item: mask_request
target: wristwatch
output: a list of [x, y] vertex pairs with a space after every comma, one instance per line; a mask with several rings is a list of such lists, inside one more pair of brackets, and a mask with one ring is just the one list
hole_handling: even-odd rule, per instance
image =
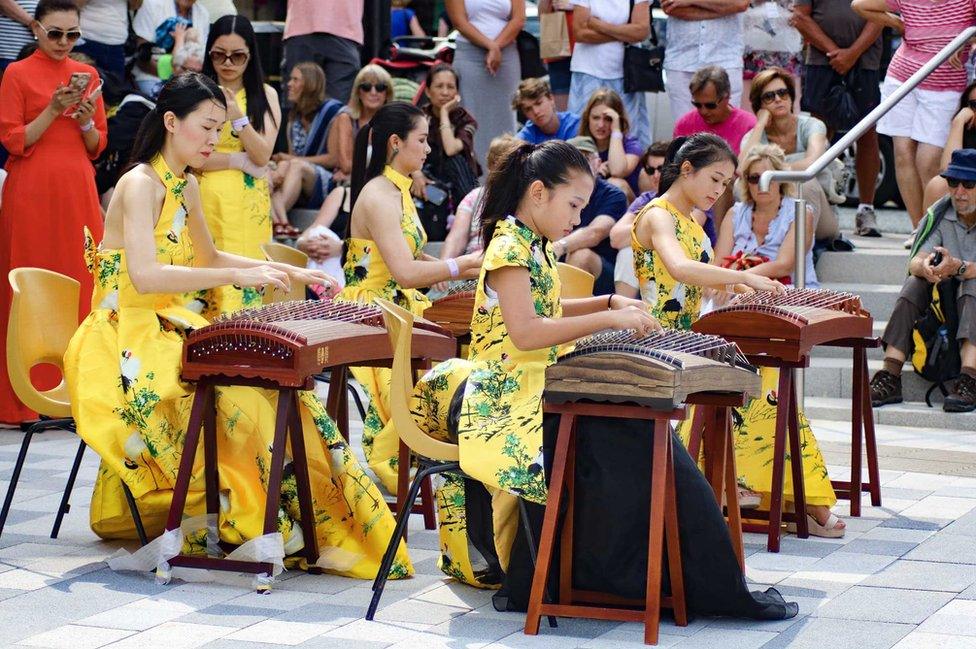
[[955, 275], [960, 278], [964, 276], [968, 269], [968, 263], [963, 260], [960, 265]]

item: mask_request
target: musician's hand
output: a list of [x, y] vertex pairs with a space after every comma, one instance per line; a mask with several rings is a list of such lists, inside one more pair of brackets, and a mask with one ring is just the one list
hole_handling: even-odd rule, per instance
[[624, 296], [614, 294], [610, 301], [610, 310], [622, 310], [631, 306], [647, 310], [649, 306], [639, 299], [628, 298]]
[[306, 285], [319, 285], [325, 288], [324, 294], [328, 296], [333, 296], [339, 292], [340, 288], [337, 280], [330, 275], [320, 270], [302, 268], [295, 266], [288, 269], [288, 274], [291, 281]]
[[745, 284], [741, 283], [737, 283], [730, 286], [733, 293], [738, 294], [743, 294], [754, 293], [755, 289]]
[[769, 291], [778, 294], [786, 291], [786, 287], [776, 280], [760, 275], [753, 273], [743, 273], [743, 283], [749, 287], [757, 291]]
[[449, 287], [450, 283], [447, 281], [440, 281], [442, 282], [437, 282], [431, 285], [430, 288], [432, 291], [436, 291], [438, 293], [446, 293]]
[[622, 309], [611, 312], [612, 322], [612, 328], [618, 330], [633, 330], [636, 337], [643, 337], [662, 329], [661, 325], [655, 318], [651, 316], [643, 305], [639, 306], [628, 305]]
[[456, 279], [477, 279], [480, 274], [481, 268], [484, 258], [483, 252], [476, 252], [460, 256], [455, 259], [457, 263], [460, 271], [460, 276]]
[[290, 279], [289, 274], [271, 265], [262, 265], [249, 268], [239, 268], [234, 271], [234, 281], [232, 282], [235, 286], [244, 287], [262, 288], [266, 286], [279, 289], [286, 292], [290, 289]]

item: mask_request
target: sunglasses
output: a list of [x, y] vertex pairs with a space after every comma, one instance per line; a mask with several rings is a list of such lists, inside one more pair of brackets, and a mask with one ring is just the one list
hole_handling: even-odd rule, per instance
[[658, 166], [644, 166], [644, 170], [647, 175], [653, 175], [656, 173], [662, 173], [665, 165], [660, 165]]
[[39, 24], [40, 29], [42, 29], [50, 41], [57, 42], [65, 38], [70, 43], [76, 42], [81, 37], [82, 33], [80, 30], [65, 31], [61, 29], [54, 28], [50, 29], [45, 28], [42, 24]]
[[790, 93], [789, 89], [785, 88], [781, 88], [774, 91], [769, 91], [762, 93], [760, 97], [763, 104], [764, 103], [769, 103], [773, 101], [777, 98], [784, 98], [788, 97]]
[[746, 179], [747, 183], [751, 185], [758, 185], [760, 181], [761, 174], [747, 174]]
[[210, 57], [212, 62], [215, 66], [223, 64], [227, 62], [234, 66], [239, 66], [247, 62], [249, 56], [249, 52], [239, 52], [227, 53], [222, 51], [212, 50], [210, 53]]
[[374, 90], [377, 92], [383, 93], [387, 91], [389, 87], [388, 84], [381, 82], [373, 84], [373, 83], [364, 82], [359, 84], [358, 88], [360, 91], [369, 92]]
[[708, 110], [715, 110], [719, 105], [724, 98], [724, 97], [717, 102], [702, 102], [692, 101], [691, 104], [697, 109], [704, 108]]
[[976, 181], [968, 180], [970, 181], [962, 181], [958, 179], [946, 178], [946, 182], [949, 188], [954, 189], [958, 187], [961, 184], [965, 189], [970, 190], [976, 187]]

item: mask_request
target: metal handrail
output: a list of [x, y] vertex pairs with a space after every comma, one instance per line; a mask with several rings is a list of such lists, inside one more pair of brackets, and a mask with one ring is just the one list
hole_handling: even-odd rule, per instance
[[[976, 36], [976, 26], [966, 28], [907, 80], [810, 165], [804, 170], [770, 170], [762, 173], [759, 184], [760, 191], [768, 191], [771, 182], [797, 182], [796, 194], [799, 198], [795, 206], [795, 264], [793, 278], [793, 285], [799, 288], [805, 287], [806, 237], [806, 202], [802, 197], [801, 184], [814, 178], [853, 143], [858, 139], [897, 103], [951, 56], [965, 45], [967, 41]], [[804, 396], [804, 380], [802, 370], [796, 368], [794, 378], [798, 399], [802, 408]]]

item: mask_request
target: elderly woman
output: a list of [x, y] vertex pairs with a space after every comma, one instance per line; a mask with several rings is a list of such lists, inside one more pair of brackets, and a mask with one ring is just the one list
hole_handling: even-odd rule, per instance
[[337, 159], [333, 179], [336, 183], [348, 180], [351, 174], [353, 161], [354, 140], [360, 129], [369, 123], [379, 108], [393, 100], [394, 96], [393, 79], [386, 70], [376, 64], [367, 64], [356, 75], [348, 104], [339, 111], [328, 137], [327, 150], [335, 152]]
[[[794, 77], [784, 69], [772, 67], [754, 76], [749, 95], [752, 107], [757, 117], [757, 125], [743, 137], [740, 150], [745, 153], [758, 144], [777, 144], [785, 154], [787, 169], [804, 170], [827, 150], [826, 125], [812, 116], [796, 114], [793, 109], [796, 97], [796, 83]], [[811, 204], [815, 218], [815, 235], [817, 240], [833, 240], [839, 233], [838, 221], [823, 185], [829, 186], [833, 182], [830, 170], [825, 170], [818, 178], [802, 185], [803, 195]], [[863, 228], [854, 232], [863, 236], [880, 236], [873, 224], [865, 223]], [[744, 176], [744, 168], [740, 163], [739, 173]]]
[[630, 133], [630, 123], [628, 114], [620, 95], [610, 88], [601, 88], [591, 95], [581, 115], [580, 130], [579, 135], [590, 137], [596, 142], [602, 164], [599, 170], [600, 175], [625, 192], [628, 201], [632, 201], [639, 192], [639, 162], [644, 150], [637, 138]]

